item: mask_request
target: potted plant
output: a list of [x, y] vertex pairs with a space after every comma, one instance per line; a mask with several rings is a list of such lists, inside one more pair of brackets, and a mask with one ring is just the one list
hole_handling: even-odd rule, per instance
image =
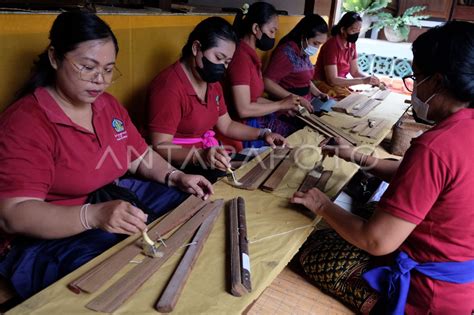
[[366, 31], [370, 29], [371, 24], [373, 20], [373, 15], [380, 10], [386, 7], [392, 0], [344, 0], [342, 5], [345, 12], [353, 11], [359, 13], [362, 18], [362, 25], [360, 33], [360, 37], [364, 37]]
[[385, 12], [381, 12], [377, 14], [377, 21], [374, 23], [373, 28], [381, 30], [380, 29], [384, 28], [384, 32], [387, 40], [394, 42], [400, 42], [408, 39], [408, 37], [410, 30], [410, 26], [416, 26], [421, 28], [421, 20], [429, 18], [429, 15], [413, 15], [424, 10], [425, 10], [426, 6], [414, 6], [409, 8], [404, 12], [402, 16], [394, 17], [391, 13]]

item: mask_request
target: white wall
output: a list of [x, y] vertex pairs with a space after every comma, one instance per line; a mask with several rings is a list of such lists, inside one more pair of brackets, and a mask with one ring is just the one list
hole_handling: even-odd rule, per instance
[[[302, 15], [304, 12], [304, 0], [267, 0], [265, 1], [272, 4], [279, 10], [283, 10], [288, 11], [289, 15]], [[250, 4], [257, 1], [253, 0], [241, 1], [229, 0], [189, 0], [188, 3], [190, 5], [197, 5], [217, 7], [241, 7], [243, 3], [248, 3]]]

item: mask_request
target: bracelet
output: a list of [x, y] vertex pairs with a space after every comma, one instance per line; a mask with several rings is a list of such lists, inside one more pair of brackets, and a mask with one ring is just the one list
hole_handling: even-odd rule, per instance
[[[365, 154], [362, 154], [362, 156], [360, 160], [360, 165], [361, 167], [365, 167], [367, 163], [368, 158], [369, 156]], [[365, 157], [365, 161], [364, 159]]]
[[88, 221], [87, 214], [88, 208], [90, 204], [91, 203], [87, 203], [83, 205], [82, 206], [80, 210], [80, 218], [81, 224], [85, 230], [89, 230], [92, 229]]
[[178, 169], [174, 169], [170, 171], [165, 175], [165, 180], [164, 180], [167, 187], [170, 187], [170, 183], [169, 183], [171, 175], [177, 172], [179, 172], [179, 170]]

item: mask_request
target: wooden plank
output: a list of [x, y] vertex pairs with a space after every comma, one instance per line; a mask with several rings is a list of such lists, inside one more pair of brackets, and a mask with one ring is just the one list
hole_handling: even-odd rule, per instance
[[246, 174], [240, 179], [242, 185], [235, 187], [238, 188], [250, 190], [256, 190], [260, 186], [282, 161], [286, 156], [289, 153], [290, 149], [286, 148], [277, 148], [264, 158], [264, 160], [260, 162]]
[[[115, 274], [125, 266], [136, 256], [143, 250], [135, 242], [130, 244], [92, 268], [80, 277], [68, 284], [68, 288], [75, 293], [85, 292], [92, 293], [96, 291]], [[159, 223], [149, 230], [148, 234], [153, 240], [158, 241], [160, 237], [168, 233], [183, 223], [191, 217], [208, 202], [194, 196], [190, 196], [180, 205], [163, 218]]]
[[267, 191], [274, 191], [279, 185], [291, 167], [294, 163], [295, 153], [296, 155], [297, 149], [295, 148], [291, 150], [289, 154], [272, 174], [261, 186], [262, 190]]
[[204, 244], [209, 236], [220, 212], [221, 208], [215, 208], [201, 226], [198, 230], [192, 241], [192, 245], [189, 246], [185, 254], [181, 260], [173, 275], [167, 285], [166, 288], [155, 305], [155, 309], [160, 312], [165, 313], [172, 312], [176, 304], [196, 262], [204, 246]]
[[359, 110], [355, 112], [353, 112], [353, 115], [356, 117], [363, 117], [365, 116], [376, 107], [381, 104], [381, 102], [377, 100], [373, 99], [371, 99], [369, 100], [363, 104]]
[[350, 113], [352, 109], [353, 108], [363, 103], [368, 100], [368, 96], [361, 94], [354, 93], [349, 95], [340, 101], [333, 105], [332, 109], [336, 111], [347, 113]]
[[238, 222], [239, 242], [241, 262], [241, 280], [243, 285], [249, 293], [252, 291], [251, 282], [250, 259], [249, 254], [249, 250], [247, 236], [247, 230], [245, 202], [241, 196], [237, 198]]
[[298, 189], [298, 191], [302, 192], [306, 192], [311, 189], [315, 187], [324, 192], [326, 185], [328, 181], [332, 175], [333, 171], [326, 171], [318, 172], [314, 170], [311, 170], [307, 175], [302, 183]]
[[379, 138], [378, 137], [378, 135], [386, 128], [388, 124], [387, 121], [383, 120], [379, 125], [373, 128], [372, 129], [367, 136], [373, 139]]
[[357, 140], [347, 133], [341, 130], [339, 130], [333, 127], [318, 117], [314, 115], [311, 115], [311, 120], [316, 124], [327, 131], [328, 132], [333, 136], [338, 136], [346, 140], [356, 147], [357, 144]]
[[215, 208], [221, 208], [224, 200], [220, 199], [209, 203], [201, 210], [179, 228], [166, 242], [167, 246], [161, 246], [163, 255], [161, 258], [157, 258], [145, 257], [142, 262], [127, 273], [110, 287], [87, 304], [86, 307], [92, 310], [111, 313], [115, 311], [131, 296], [140, 288], [142, 284], [152, 276], [194, 233], [197, 229]]
[[228, 234], [229, 232], [230, 255], [230, 290], [231, 294], [238, 297], [242, 296], [248, 292], [242, 281], [242, 275], [240, 245], [239, 244], [238, 205], [237, 198], [231, 200], [229, 207], [228, 213], [229, 221], [229, 227]]
[[383, 125], [384, 120], [380, 119], [376, 119], [374, 124], [372, 128], [369, 127], [365, 129], [361, 132], [358, 134], [361, 136], [368, 137], [371, 132], [376, 128], [378, 128], [382, 123]]
[[310, 120], [302, 116], [298, 115], [295, 116], [304, 122], [310, 127], [314, 129], [324, 136], [326, 137], [330, 137], [334, 136], [330, 133], [319, 127]]
[[373, 99], [381, 101], [385, 100], [391, 92], [391, 91], [387, 89], [388, 90], [378, 90], [372, 97]]

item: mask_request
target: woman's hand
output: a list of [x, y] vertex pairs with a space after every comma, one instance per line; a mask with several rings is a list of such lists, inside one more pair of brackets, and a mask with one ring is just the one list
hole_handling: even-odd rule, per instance
[[314, 111], [314, 109], [311, 103], [307, 99], [303, 98], [301, 98], [300, 101], [301, 106], [305, 107], [310, 113], [313, 113]]
[[115, 200], [97, 204], [93, 204], [88, 206], [87, 218], [89, 223], [92, 227], [101, 229], [108, 232], [113, 233], [126, 234], [131, 235], [143, 231], [146, 227], [146, 223], [148, 215], [144, 213], [141, 209], [135, 207], [129, 203], [121, 200]]
[[230, 161], [231, 159], [227, 152], [224, 148], [220, 147], [210, 147], [212, 148], [207, 148], [202, 151], [201, 156], [204, 160], [205, 164], [212, 169], [217, 169], [222, 171], [226, 171], [230, 166]]
[[[355, 147], [347, 141], [340, 137], [334, 137], [332, 138], [328, 138], [321, 142], [318, 146], [322, 147], [322, 154], [327, 155], [331, 157], [335, 155], [347, 161], [353, 160]], [[335, 144], [329, 145], [328, 143], [330, 141]]]
[[279, 101], [280, 105], [280, 110], [286, 111], [289, 110], [297, 110], [298, 105], [300, 105], [300, 100], [302, 99], [298, 96], [291, 94]]
[[176, 172], [170, 176], [169, 180], [170, 182], [170, 186], [175, 186], [181, 190], [185, 192], [190, 193], [196, 196], [205, 200], [212, 194], [214, 193], [212, 185], [207, 179], [200, 175], [196, 175], [186, 174], [182, 172]]
[[269, 132], [265, 134], [264, 139], [272, 148], [276, 148], [277, 146], [281, 146], [283, 147], [288, 145], [288, 143], [286, 139], [281, 135], [277, 133]]
[[300, 192], [296, 192], [293, 196], [290, 201], [295, 204], [299, 204], [303, 205], [316, 215], [321, 215], [324, 210], [327, 206], [331, 204], [330, 199], [322, 192], [318, 188], [313, 188], [305, 193]]
[[364, 85], [365, 84], [369, 84], [373, 86], [379, 86], [380, 82], [380, 80], [376, 77], [372, 75], [372, 76], [367, 77], [363, 78]]

